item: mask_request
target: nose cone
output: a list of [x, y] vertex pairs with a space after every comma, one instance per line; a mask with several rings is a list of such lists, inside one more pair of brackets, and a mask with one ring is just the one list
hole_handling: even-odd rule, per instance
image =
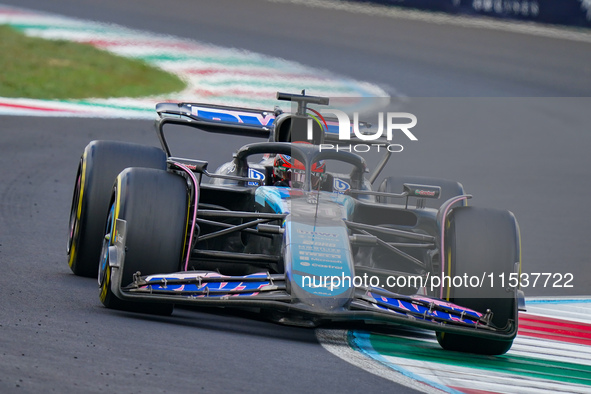
[[308, 305], [316, 310], [324, 310], [328, 311], [341, 308], [349, 302], [353, 292], [353, 261], [348, 240], [348, 231], [341, 219], [340, 221], [324, 221], [320, 224], [314, 224], [288, 222], [286, 228], [286, 269], [291, 287], [291, 293], [298, 301]]

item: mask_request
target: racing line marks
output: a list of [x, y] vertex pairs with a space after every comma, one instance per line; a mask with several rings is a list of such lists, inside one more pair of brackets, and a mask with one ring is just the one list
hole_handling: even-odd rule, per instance
[[430, 384], [418, 383], [415, 376], [385, 365], [382, 363], [350, 347], [347, 340], [348, 334], [347, 330], [325, 329], [316, 329], [316, 335], [321, 345], [329, 352], [334, 355], [355, 366], [365, 370], [373, 374], [421, 392], [430, 394], [453, 393], [454, 391], [450, 390], [446, 387], [436, 387]]
[[[551, 393], [591, 393], [591, 313], [591, 298], [577, 297], [578, 298], [531, 299], [527, 301], [528, 312], [520, 314], [520, 330], [511, 350], [506, 355], [494, 357], [474, 355], [451, 352], [440, 349], [434, 336], [415, 332], [408, 335], [381, 334], [358, 331], [349, 332], [348, 340], [340, 338], [342, 346], [348, 344], [358, 351], [382, 365], [438, 389], [442, 387], [454, 393], [530, 393], [534, 394]], [[324, 341], [325, 333], [317, 334], [320, 341]], [[328, 350], [332, 353], [341, 356], [338, 352]], [[352, 357], [343, 353], [343, 357]]]
[[162, 97], [94, 99], [78, 100], [39, 100], [16, 98], [0, 98], [0, 114], [56, 116], [115, 117], [150, 119], [155, 117], [154, 107], [157, 102], [174, 101], [196, 102], [205, 101], [209, 103], [235, 106], [273, 108], [276, 104], [276, 91], [298, 92], [305, 88], [309, 94], [337, 97], [389, 97], [383, 89], [375, 85], [335, 75], [327, 71], [311, 68], [294, 62], [246, 51], [224, 48], [170, 36], [159, 35], [127, 28], [8, 7], [0, 6], [0, 24], [8, 24], [27, 35], [49, 39], [63, 39], [93, 45], [121, 56], [141, 59], [154, 66], [177, 75], [188, 83], [185, 90]]

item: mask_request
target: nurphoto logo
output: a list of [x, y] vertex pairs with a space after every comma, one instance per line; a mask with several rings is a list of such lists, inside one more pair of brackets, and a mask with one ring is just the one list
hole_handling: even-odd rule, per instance
[[[369, 144], [351, 144], [347, 145], [337, 144], [320, 144], [320, 150], [354, 151], [360, 153], [368, 152], [374, 147], [379, 153], [380, 149], [385, 149], [391, 152], [400, 152], [405, 148], [400, 144], [395, 144], [391, 143], [394, 137], [395, 131], [400, 131], [411, 141], [418, 141], [417, 137], [409, 130], [417, 125], [417, 118], [414, 114], [405, 112], [388, 112], [384, 115], [383, 111], [378, 113], [378, 124], [377, 131], [370, 133], [360, 131], [359, 113], [354, 111], [353, 118], [353, 123], [345, 112], [335, 109], [323, 109], [319, 112], [309, 108], [309, 110], [313, 112], [309, 114], [311, 118], [307, 121], [307, 137], [309, 140], [313, 139], [313, 122], [315, 121], [322, 128], [329, 130], [328, 124], [323, 115], [331, 115], [336, 117], [338, 125], [338, 133], [340, 141], [350, 141], [352, 136], [362, 141], [372, 141], [375, 143]], [[385, 133], [385, 140], [383, 137]]]

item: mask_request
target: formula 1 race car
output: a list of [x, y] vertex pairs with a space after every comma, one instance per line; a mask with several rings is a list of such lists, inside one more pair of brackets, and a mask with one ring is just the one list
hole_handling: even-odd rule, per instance
[[[391, 325], [408, 325], [435, 331], [442, 348], [493, 355], [507, 352], [517, 332], [518, 310], [524, 299], [518, 283], [501, 287], [498, 278], [518, 278], [521, 271], [520, 234], [516, 220], [510, 211], [467, 206], [463, 185], [452, 181], [419, 177], [387, 176], [375, 190], [373, 185], [391, 155], [389, 151], [371, 174], [363, 158], [350, 150], [321, 149], [341, 143], [333, 122], [309, 115], [308, 105], [328, 105], [328, 98], [302, 94], [278, 93], [278, 99], [291, 101], [298, 108], [293, 112], [269, 111], [190, 103], [162, 103], [155, 106], [159, 116], [155, 126], [162, 148], [118, 142], [94, 141], [87, 146], [80, 160], [71, 209], [68, 246], [69, 266], [77, 276], [98, 276], [101, 302], [108, 308], [162, 314], [172, 314], [173, 304], [256, 308], [278, 323], [312, 327], [329, 322], [361, 321]], [[267, 140], [239, 147], [232, 160], [210, 173], [207, 161], [173, 157], [163, 130], [166, 124], [186, 125], [205, 132], [260, 137]]]

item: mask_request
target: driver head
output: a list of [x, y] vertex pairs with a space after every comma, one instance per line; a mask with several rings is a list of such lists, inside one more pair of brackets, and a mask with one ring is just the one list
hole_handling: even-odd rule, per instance
[[[283, 186], [288, 186], [294, 188], [304, 188], [305, 184], [305, 165], [301, 162], [288, 155], [282, 154], [278, 154], [274, 160], [274, 175]], [[311, 182], [312, 188], [316, 188], [319, 184], [321, 178], [325, 171], [325, 163], [321, 161], [313, 164], [311, 170], [312, 175]]]

